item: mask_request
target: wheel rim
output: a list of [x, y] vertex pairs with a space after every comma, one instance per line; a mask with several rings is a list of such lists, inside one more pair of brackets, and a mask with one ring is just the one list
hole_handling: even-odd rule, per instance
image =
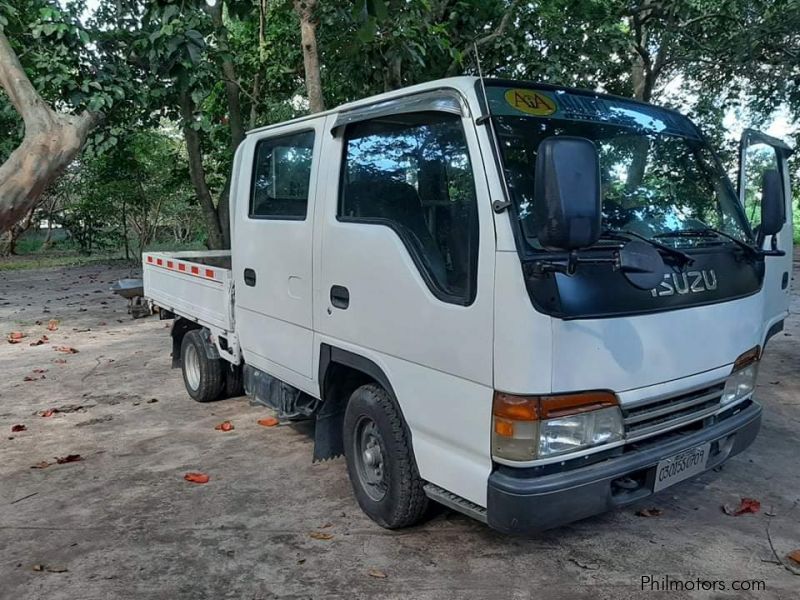
[[186, 350], [184, 357], [184, 371], [186, 375], [186, 379], [189, 386], [192, 390], [198, 390], [200, 383], [200, 376], [199, 355], [194, 345], [188, 344]]
[[375, 422], [367, 416], [363, 416], [357, 421], [353, 443], [353, 450], [354, 460], [359, 481], [363, 489], [372, 500], [380, 502], [387, 493], [387, 481], [385, 469], [385, 449], [382, 438]]

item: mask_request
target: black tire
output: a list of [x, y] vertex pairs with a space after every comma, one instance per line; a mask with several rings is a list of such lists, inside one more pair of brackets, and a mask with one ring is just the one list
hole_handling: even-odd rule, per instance
[[424, 517], [428, 504], [428, 499], [423, 490], [423, 483], [418, 472], [409, 436], [398, 408], [390, 395], [377, 384], [367, 384], [356, 389], [350, 397], [345, 414], [343, 428], [344, 447], [349, 477], [358, 503], [362, 509], [370, 518], [383, 527], [393, 529], [410, 526], [417, 523]]
[[181, 348], [181, 360], [184, 383], [187, 391], [192, 398], [199, 402], [209, 402], [219, 399], [225, 383], [220, 359], [209, 359], [206, 352], [201, 330], [195, 329], [186, 333], [183, 338]]
[[243, 369], [241, 365], [234, 365], [224, 360], [223, 370], [224, 376], [224, 384], [223, 397], [228, 398], [238, 397], [244, 395], [243, 373]]

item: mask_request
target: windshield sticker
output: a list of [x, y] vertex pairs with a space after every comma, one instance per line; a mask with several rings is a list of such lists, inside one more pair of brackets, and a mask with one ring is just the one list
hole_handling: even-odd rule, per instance
[[486, 90], [493, 115], [500, 116], [532, 117], [601, 123], [651, 133], [673, 135], [699, 140], [699, 133], [690, 120], [680, 114], [654, 106], [601, 95], [579, 94], [564, 90], [542, 91], [531, 89], [487, 86]]
[[557, 106], [554, 100], [550, 97], [540, 92], [526, 89], [510, 89], [505, 94], [505, 99], [507, 103], [515, 109], [530, 115], [543, 116], [551, 115], [556, 112]]

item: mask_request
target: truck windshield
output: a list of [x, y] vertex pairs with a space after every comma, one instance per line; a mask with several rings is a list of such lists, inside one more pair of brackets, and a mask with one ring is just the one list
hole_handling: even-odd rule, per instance
[[685, 248], [735, 243], [728, 236], [745, 243], [752, 243], [752, 235], [744, 214], [719, 162], [690, 121], [677, 113], [620, 99], [558, 91], [488, 87], [507, 183], [525, 239], [534, 248], [541, 248], [536, 239], [532, 212], [536, 154], [540, 142], [551, 136], [576, 136], [589, 139], [595, 143], [600, 156], [603, 229], [607, 231], [631, 232], [672, 246]]

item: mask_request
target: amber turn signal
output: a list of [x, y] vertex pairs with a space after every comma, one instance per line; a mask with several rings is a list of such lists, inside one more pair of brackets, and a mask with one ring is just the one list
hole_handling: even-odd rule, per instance
[[578, 393], [541, 396], [522, 396], [509, 394], [495, 391], [493, 403], [493, 416], [499, 417], [513, 421], [535, 421], [566, 416], [618, 405], [618, 399], [614, 393], [606, 391], [590, 391]]
[[734, 364], [733, 371], [738, 371], [759, 360], [760, 356], [760, 346], [756, 346], [740, 355], [736, 360]]

